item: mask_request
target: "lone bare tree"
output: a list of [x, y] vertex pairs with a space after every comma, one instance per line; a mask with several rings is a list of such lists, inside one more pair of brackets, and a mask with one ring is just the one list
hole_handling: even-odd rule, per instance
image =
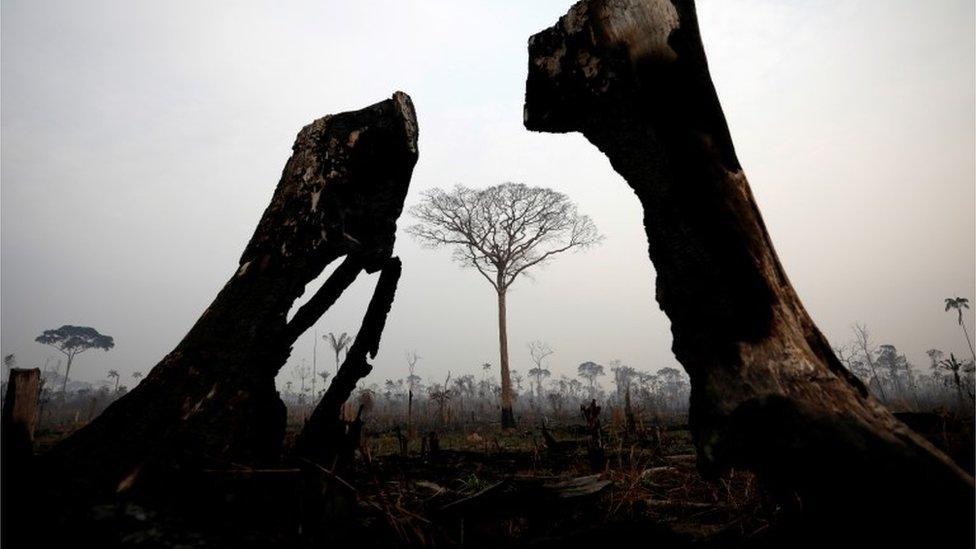
[[421, 358], [414, 349], [414, 351], [410, 351], [405, 354], [408, 365], [409, 374], [407, 378], [408, 390], [408, 399], [407, 420], [408, 436], [410, 436], [412, 427], [412, 407], [414, 392], [416, 385], [421, 379], [415, 372], [417, 363]]
[[549, 377], [551, 373], [548, 369], [544, 367], [544, 361], [555, 352], [548, 343], [539, 340], [528, 343], [528, 346], [532, 360], [535, 365], [535, 367], [527, 372], [536, 379], [537, 391], [538, 398], [542, 400], [542, 378]]
[[35, 339], [36, 342], [53, 347], [67, 357], [66, 369], [61, 392], [65, 394], [68, 377], [74, 358], [78, 355], [90, 349], [100, 349], [107, 351], [114, 347], [113, 337], [101, 334], [95, 328], [67, 325], [59, 328], [47, 330]]
[[578, 213], [575, 205], [563, 194], [546, 188], [532, 187], [518, 183], [505, 183], [479, 190], [458, 185], [451, 192], [435, 188], [424, 193], [422, 201], [410, 210], [419, 223], [408, 228], [408, 232], [429, 247], [449, 246], [453, 248], [455, 260], [464, 266], [473, 267], [490, 283], [497, 293], [499, 330], [502, 428], [510, 428], [516, 426], [512, 408], [513, 397], [509, 364], [506, 318], [506, 292], [517, 278], [529, 269], [549, 261], [554, 255], [576, 248], [584, 248], [599, 242], [601, 237], [592, 221], [586, 216]]

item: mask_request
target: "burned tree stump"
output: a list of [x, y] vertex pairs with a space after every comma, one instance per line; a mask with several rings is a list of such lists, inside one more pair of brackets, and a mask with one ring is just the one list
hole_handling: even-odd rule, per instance
[[[293, 342], [334, 303], [360, 272], [386, 271], [393, 249], [396, 225], [418, 155], [416, 116], [409, 96], [398, 91], [391, 98], [361, 110], [326, 116], [301, 129], [279, 183], [233, 275], [182, 341], [155, 367], [141, 384], [110, 406], [99, 417], [55, 448], [51, 457], [70, 470], [85, 473], [116, 484], [125, 477], [127, 484], [148, 467], [222, 467], [229, 463], [259, 465], [279, 461], [285, 426], [285, 408], [277, 393], [273, 380], [289, 355]], [[293, 303], [326, 266], [345, 255], [345, 259], [313, 297], [288, 320]]]
[[530, 38], [524, 121], [527, 129], [548, 132], [579, 132], [603, 152], [642, 202], [649, 254], [657, 272], [657, 301], [671, 320], [675, 355], [690, 375], [692, 387], [690, 418], [701, 471], [711, 475], [730, 467], [754, 469], [769, 486], [785, 494], [799, 494], [806, 516], [832, 522], [817, 535], [840, 537], [845, 528], [860, 541], [954, 545], [971, 544], [974, 481], [948, 458], [897, 420], [840, 363], [801, 303], [779, 261], [734, 150], [727, 125], [710, 77], [692, 0], [585, 0], [574, 5], [554, 26]]
[[29, 458], [32, 452], [34, 432], [38, 418], [38, 405], [41, 386], [40, 369], [29, 369], [11, 368], [3, 403], [2, 416], [2, 424], [4, 459], [11, 458], [17, 461], [22, 461]]
[[0, 540], [5, 545], [10, 546], [24, 539], [30, 532], [29, 525], [34, 514], [39, 513], [35, 470], [33, 466], [33, 436], [38, 417], [37, 412], [41, 381], [39, 368], [27, 369], [12, 368], [10, 372], [2, 409], [2, 430], [0, 434], [0, 448], [2, 452], [0, 459], [0, 481], [3, 487], [0, 497], [0, 513], [4, 526], [0, 531]]
[[591, 399], [591, 402], [587, 405], [580, 405], [581, 412], [586, 422], [589, 437], [587, 443], [587, 453], [591, 469], [595, 471], [600, 471], [604, 470], [606, 466], [605, 451], [603, 442], [601, 421], [599, 416], [602, 408], [597, 404], [595, 399]]

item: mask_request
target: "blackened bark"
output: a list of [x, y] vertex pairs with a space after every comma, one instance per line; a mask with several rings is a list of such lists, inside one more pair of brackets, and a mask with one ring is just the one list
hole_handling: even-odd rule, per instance
[[[124, 478], [127, 486], [148, 468], [240, 464], [259, 465], [279, 461], [285, 425], [285, 408], [275, 389], [274, 378], [290, 354], [293, 341], [326, 310], [362, 269], [372, 273], [386, 265], [392, 253], [396, 228], [417, 156], [417, 123], [410, 97], [398, 91], [392, 98], [361, 110], [326, 116], [301, 129], [271, 201], [244, 252], [235, 273], [179, 345], [154, 368], [142, 383], [108, 408], [99, 418], [57, 446], [50, 457], [73, 471], [116, 485]], [[325, 267], [342, 256], [349, 257], [289, 324], [286, 318], [294, 302]]]
[[29, 369], [12, 368], [9, 373], [2, 411], [2, 434], [4, 458], [19, 461], [27, 459], [31, 456], [33, 444], [33, 436], [38, 418], [38, 404], [41, 385], [39, 368]]
[[524, 116], [527, 129], [550, 132], [580, 132], [603, 152], [642, 202], [650, 256], [657, 273], [657, 300], [672, 322], [673, 351], [692, 379], [690, 422], [702, 471], [711, 475], [733, 466], [754, 469], [774, 490], [799, 495], [808, 516], [833, 521], [815, 534], [828, 537], [848, 529], [860, 541], [876, 541], [879, 534], [892, 543], [970, 544], [973, 479], [918, 435], [899, 422], [838, 362], [828, 343], [804, 309], [779, 262], [739, 162], [707, 66], [692, 0], [586, 0], [576, 4], [556, 25], [529, 39], [529, 69]]
[[0, 495], [0, 516], [4, 525], [0, 532], [0, 542], [9, 547], [30, 536], [34, 518], [42, 512], [38, 501], [36, 473], [33, 456], [33, 436], [38, 418], [38, 403], [41, 386], [40, 370], [12, 368], [9, 374], [2, 410], [2, 428], [0, 432], [0, 484], [2, 488]]
[[346, 425], [340, 416], [341, 408], [352, 393], [358, 381], [368, 375], [372, 368], [366, 357], [375, 358], [386, 319], [392, 305], [401, 271], [401, 262], [394, 256], [384, 266], [356, 337], [335, 377], [307, 422], [296, 442], [296, 454], [331, 469], [333, 462], [340, 453], [343, 443], [347, 439]]

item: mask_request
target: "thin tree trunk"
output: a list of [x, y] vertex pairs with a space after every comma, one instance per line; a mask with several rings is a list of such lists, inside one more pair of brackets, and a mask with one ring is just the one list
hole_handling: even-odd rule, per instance
[[516, 424], [513, 412], [513, 402], [511, 391], [511, 383], [509, 365], [506, 312], [506, 294], [504, 289], [498, 291], [498, 313], [500, 356], [501, 400], [501, 428], [514, 428]]
[[967, 409], [967, 404], [964, 395], [961, 384], [961, 378], [959, 374], [958, 370], [953, 370], [954, 378], [954, 382], [957, 389], [957, 395], [961, 411]]
[[974, 347], [969, 334], [966, 326], [964, 321], [960, 316], [960, 321], [959, 323], [962, 328], [972, 355], [973, 356], [974, 364], [976, 364], [976, 351], [974, 351]]
[[62, 386], [62, 397], [66, 397], [66, 386], [68, 381], [68, 377], [72, 363], [73, 359], [73, 355], [67, 354], [67, 360], [66, 369]]
[[413, 436], [412, 417], [412, 413], [413, 393], [412, 389], [408, 389], [408, 399], [407, 422], [407, 434], [408, 438]]
[[889, 401], [883, 386], [883, 379], [877, 374], [877, 369], [869, 348], [867, 339], [866, 328], [863, 328], [864, 332], [858, 331], [855, 336], [858, 337], [861, 349], [867, 361], [875, 380], [876, 380], [881, 399], [884, 402]]

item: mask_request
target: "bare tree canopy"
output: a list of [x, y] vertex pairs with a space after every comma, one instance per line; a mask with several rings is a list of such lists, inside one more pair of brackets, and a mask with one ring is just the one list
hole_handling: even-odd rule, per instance
[[450, 191], [437, 188], [425, 192], [421, 203], [414, 206], [409, 212], [421, 222], [406, 229], [422, 243], [430, 247], [453, 246], [455, 259], [464, 266], [474, 267], [499, 291], [504, 291], [527, 269], [545, 263], [557, 254], [575, 248], [582, 248], [598, 243], [602, 238], [589, 217], [579, 214], [575, 205], [563, 194], [543, 187], [531, 187], [521, 183], [505, 183], [480, 190], [472, 189], [459, 185]]
[[406, 229], [423, 244], [430, 247], [451, 246], [456, 260], [464, 266], [474, 267], [494, 288], [498, 296], [501, 391], [502, 395], [502, 425], [507, 428], [515, 426], [508, 352], [506, 317], [506, 291], [519, 276], [531, 268], [545, 263], [557, 254], [576, 248], [584, 248], [598, 243], [602, 238], [595, 226], [587, 216], [579, 214], [575, 205], [563, 194], [546, 188], [532, 187], [519, 183], [504, 183], [478, 191], [459, 185], [450, 192], [435, 188], [424, 193], [422, 201], [411, 209], [411, 214], [421, 222]]
[[543, 364], [542, 364], [545, 359], [554, 353], [554, 351], [548, 343], [540, 340], [529, 342], [528, 346], [533, 363], [535, 364], [537, 368], [542, 368]]

